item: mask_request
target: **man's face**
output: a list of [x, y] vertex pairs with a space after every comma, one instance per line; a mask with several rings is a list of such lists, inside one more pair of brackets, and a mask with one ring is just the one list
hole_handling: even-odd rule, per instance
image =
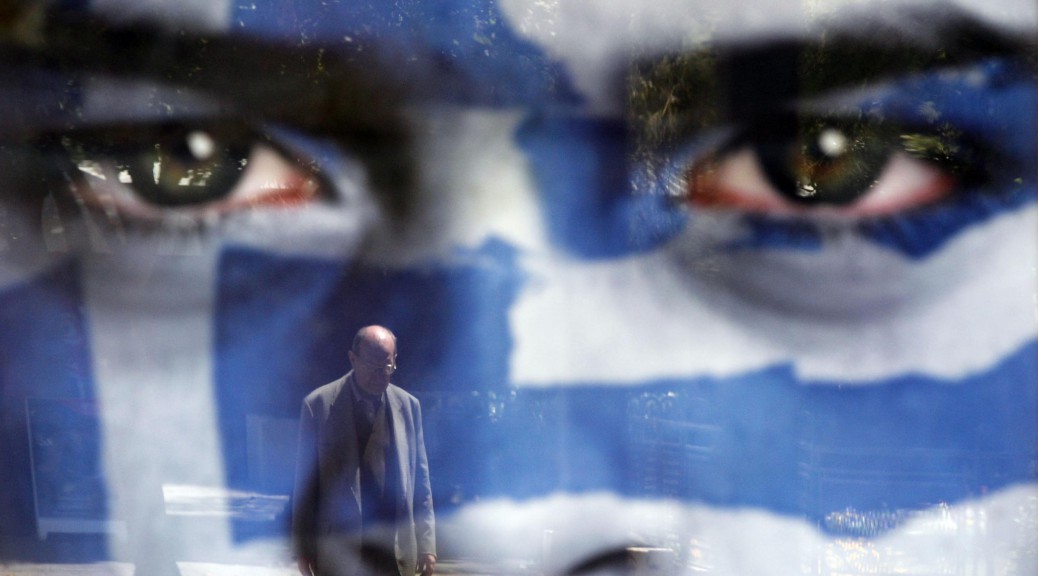
[[[474, 1], [408, 4], [292, 2], [226, 9], [204, 22], [302, 51], [240, 62], [213, 57], [196, 67], [175, 59], [145, 78], [93, 75], [66, 86], [65, 79], [9, 72], [101, 128], [48, 125], [24, 152], [61, 157], [67, 165], [43, 186], [30, 170], [4, 172], [33, 201], [4, 206], [5, 251], [0, 257], [5, 415], [20, 426], [26, 396], [87, 398], [99, 404], [101, 477], [106, 478], [111, 518], [142, 516], [132, 482], [142, 461], [156, 485], [267, 486], [282, 495], [292, 453], [259, 454], [247, 423], [291, 420], [304, 393], [342, 374], [341, 351], [358, 327], [378, 322], [407, 337], [409, 361], [396, 380], [421, 398], [444, 557], [466, 557], [534, 570], [615, 569], [616, 551], [636, 544], [668, 549], [681, 571], [785, 574], [816, 571], [941, 571], [949, 566], [943, 551], [967, 540], [967, 563], [993, 563], [995, 572], [1025, 574], [1034, 566], [1035, 294], [1035, 78], [1024, 57], [985, 32], [950, 27], [939, 35], [945, 3], [925, 3], [907, 15], [881, 2], [586, 2]], [[978, 6], [996, 33], [1030, 31], [1036, 20], [1032, 1]], [[396, 349], [349, 353], [358, 381], [384, 390]], [[195, 538], [202, 550], [237, 546], [240, 533], [230, 524]], [[335, 76], [332, 56], [361, 61], [373, 53], [390, 61]], [[357, 77], [389, 82], [385, 93], [356, 83]], [[187, 54], [217, 50], [208, 42], [188, 45]], [[304, 80], [283, 95], [277, 79]], [[235, 183], [219, 189], [207, 183], [219, 175]], [[163, 85], [170, 78], [205, 95]], [[174, 21], [193, 21], [189, 7]]]
[[358, 351], [350, 351], [349, 356], [355, 379], [364, 391], [370, 394], [381, 394], [388, 387], [392, 373], [396, 370], [396, 357], [395, 344], [390, 340], [384, 340], [367, 345], [362, 345]]

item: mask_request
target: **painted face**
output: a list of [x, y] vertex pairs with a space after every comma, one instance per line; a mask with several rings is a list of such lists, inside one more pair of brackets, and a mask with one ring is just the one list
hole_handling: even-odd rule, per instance
[[[147, 20], [177, 33], [99, 35], [77, 11], [39, 30], [26, 18], [8, 50], [44, 56], [4, 60], [2, 97], [14, 110], [2, 131], [5, 192], [0, 201], [0, 384], [5, 402], [4, 515], [18, 520], [5, 539], [67, 529], [73, 516], [85, 530], [129, 530], [95, 556], [147, 564], [232, 554], [276, 563], [294, 459], [295, 418], [301, 397], [349, 369], [342, 356], [359, 326], [385, 324], [405, 343], [406, 361], [392, 379], [421, 399], [439, 529], [441, 565], [463, 558], [490, 572], [703, 571], [730, 574], [923, 572], [1029, 574], [1038, 570], [1036, 452], [1036, 98], [1028, 36], [1038, 21], [1033, 2], [929, 3], [682, 2], [462, 0], [456, 2], [150, 3], [97, 2], [89, 8], [124, 26]], [[270, 511], [217, 515], [201, 494], [244, 494]], [[189, 531], [154, 520], [190, 514], [208, 519]]]

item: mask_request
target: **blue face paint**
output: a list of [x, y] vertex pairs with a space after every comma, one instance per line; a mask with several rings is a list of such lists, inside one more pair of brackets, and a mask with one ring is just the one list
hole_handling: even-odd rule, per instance
[[893, 118], [951, 127], [991, 151], [984, 167], [983, 181], [960, 190], [947, 201], [928, 209], [861, 223], [862, 233], [879, 243], [902, 252], [913, 258], [924, 258], [930, 256], [958, 234], [997, 216], [1033, 204], [1035, 197], [1035, 158], [1038, 153], [1034, 137], [1036, 126], [1035, 111], [1038, 107], [1032, 73], [1022, 65], [997, 61], [981, 65], [950, 80], [940, 73], [908, 81], [905, 91], [895, 88], [890, 95], [876, 104]]
[[[567, 382], [547, 389], [524, 390], [509, 405], [497, 436], [504, 440], [495, 459], [503, 469], [517, 471], [486, 487], [483, 496], [534, 497], [556, 490], [578, 493], [606, 490], [641, 499], [678, 499], [720, 506], [759, 508], [825, 525], [828, 514], [845, 510], [910, 512], [923, 510], [938, 502], [954, 503], [1033, 479], [1034, 345], [1032, 341], [987, 371], [953, 382], [923, 376], [907, 375], [867, 383], [803, 381], [785, 365], [726, 378], [669, 379], [622, 386]], [[481, 467], [475, 460], [461, 467]]]
[[494, 0], [386, 3], [372, 2], [332, 3], [306, 0], [285, 5], [273, 3], [242, 4], [235, 6], [232, 21], [246, 34], [262, 36], [289, 43], [302, 42], [320, 44], [333, 51], [349, 54], [354, 51], [373, 50], [386, 58], [387, 67], [380, 72], [414, 89], [421, 101], [433, 100], [476, 106], [540, 106], [572, 105], [581, 101], [567, 73], [538, 47], [516, 33]]
[[[854, 228], [863, 237], [914, 259], [928, 258], [963, 231], [1003, 214], [1029, 205], [1034, 201], [1035, 113], [1036, 106], [1032, 74], [1022, 65], [1013, 61], [995, 60], [962, 69], [932, 72], [885, 84], [876, 95], [866, 98], [854, 106], [833, 110], [832, 118], [858, 117], [865, 124], [901, 126], [905, 134], [952, 133], [956, 138], [946, 143], [951, 159], [932, 162], [933, 170], [946, 171], [956, 180], [955, 189], [944, 198], [923, 206], [907, 206], [890, 214], [854, 216], [854, 203], [849, 206], [849, 215], [835, 222], [825, 214], [812, 215], [806, 207], [800, 214], [779, 213], [769, 214], [766, 209], [755, 210], [739, 223], [743, 228], [727, 246], [740, 250], [747, 248], [809, 250], [823, 249], [825, 228]], [[708, 145], [696, 143], [705, 136], [689, 135], [689, 141], [657, 152], [641, 152], [641, 159], [635, 162], [634, 178], [655, 195], [677, 205], [686, 200], [689, 172], [708, 155], [731, 146], [723, 141]], [[700, 212], [710, 212], [710, 207], [692, 206], [687, 209], [692, 219]], [[650, 161], [659, 175], [644, 174], [642, 165]], [[635, 222], [615, 224], [614, 231], [635, 226]], [[745, 129], [735, 126], [723, 128], [728, 132], [738, 134]], [[957, 162], [972, 174], [959, 173], [953, 162]], [[827, 113], [812, 108], [812, 114], [824, 119]], [[725, 164], [727, 152], [721, 152], [717, 163]], [[756, 138], [752, 126], [746, 139]], [[761, 181], [760, 186], [774, 185]]]
[[[60, 531], [70, 520], [101, 530], [108, 520], [109, 487], [106, 482], [94, 392], [90, 337], [82, 304], [83, 300], [76, 264], [66, 261], [25, 281], [0, 289], [0, 391], [4, 392], [0, 404], [4, 422], [3, 459], [7, 473], [0, 475], [0, 493], [4, 493], [5, 538], [12, 537], [13, 521], [23, 522], [23, 530], [34, 537]], [[49, 557], [55, 562], [72, 561], [74, 554], [58, 550]], [[106, 553], [93, 543], [83, 548], [96, 556]]]
[[684, 215], [669, 209], [659, 196], [648, 194], [635, 195], [630, 184], [626, 155], [628, 151], [626, 127], [616, 120], [590, 119], [551, 114], [531, 117], [517, 130], [516, 141], [529, 160], [551, 242], [561, 248], [584, 258], [608, 258], [653, 248], [674, 235], [684, 223]]
[[[928, 206], [841, 220], [676, 205], [670, 187], [729, 136], [745, 136], [739, 125], [688, 133], [649, 153], [663, 168], [641, 164], [629, 117], [588, 112], [587, 70], [567, 69], [559, 48], [536, 45], [514, 20], [516, 6], [489, 1], [233, 4], [230, 35], [315, 49], [305, 67], [270, 70], [271, 85], [281, 72], [311, 81], [326, 80], [321, 58], [377, 52], [382, 74], [401, 87], [401, 138], [380, 149], [379, 131], [335, 134], [332, 119], [365, 119], [367, 110], [337, 116], [333, 97], [327, 117], [238, 110], [231, 104], [252, 92], [244, 80], [226, 95], [227, 110], [260, 133], [292, 173], [277, 172], [269, 188], [313, 176], [329, 189], [296, 205], [255, 202], [209, 217], [180, 213], [148, 226], [124, 210], [110, 219], [101, 194], [60, 221], [83, 229], [82, 244], [53, 249], [62, 256], [0, 287], [0, 379], [8, 424], [30, 394], [103, 400], [95, 434], [124, 433], [96, 444], [79, 464], [119, 498], [95, 497], [93, 512], [144, 527], [164, 505], [141, 497], [163, 483], [201, 478], [219, 489], [266, 490], [268, 499], [289, 497], [292, 455], [264, 460], [251, 422], [295, 419], [302, 396], [348, 370], [346, 354], [358, 326], [387, 324], [399, 338], [395, 380], [421, 400], [444, 558], [478, 544], [481, 557], [521, 556], [549, 573], [547, 533], [571, 543], [555, 553], [577, 555], [616, 544], [599, 535], [636, 525], [635, 506], [663, 510], [641, 543], [672, 548], [683, 568], [700, 565], [697, 545], [748, 562], [793, 548], [797, 566], [766, 567], [777, 574], [825, 563], [843, 542], [880, 536], [915, 553], [916, 520], [946, 511], [962, 519], [985, 505], [1023, 510], [1035, 487], [1036, 375], [1031, 246], [1005, 244], [1033, 237], [1036, 107], [1032, 74], [1007, 57], [895, 80], [856, 98], [852, 112], [898, 127], [949, 131], [977, 152], [980, 176]], [[24, 452], [2, 462], [5, 515], [28, 527], [33, 520], [27, 486], [11, 475], [28, 470]], [[45, 121], [83, 104], [83, 93], [33, 80], [41, 104], [18, 92], [19, 110], [46, 108]], [[237, 517], [228, 523], [230, 546], [255, 537], [287, 538], [286, 508], [274, 520]], [[1021, 541], [1023, 571], [1034, 541], [1027, 523], [991, 513], [988, 519]], [[372, 174], [417, 167], [413, 188], [379, 189]], [[160, 423], [182, 395], [200, 415], [164, 429]], [[140, 459], [140, 465], [101, 471], [113, 445]], [[973, 533], [925, 529], [941, 551]], [[487, 220], [477, 234], [452, 236], [454, 218]], [[511, 224], [518, 197], [534, 204], [528, 222]], [[451, 132], [428, 120], [443, 105], [453, 110]], [[446, 147], [444, 133], [477, 132], [467, 146]], [[145, 528], [140, 543], [162, 543], [163, 533]], [[604, 80], [628, 62], [601, 61]], [[79, 178], [98, 167], [82, 163], [65, 172]], [[104, 109], [133, 113], [129, 96]], [[6, 425], [5, 447], [26, 440]], [[147, 431], [121, 417], [142, 411]], [[544, 506], [550, 513], [531, 521], [523, 513]], [[44, 196], [72, 199], [65, 184]], [[219, 537], [195, 551], [218, 554]], [[605, 494], [616, 508], [586, 505]], [[1, 263], [16, 269], [17, 254], [7, 251]], [[91, 559], [118, 558], [116, 545]], [[400, 219], [376, 202], [402, 207]], [[717, 570], [740, 572], [736, 561]]]
[[0, 323], [4, 350], [4, 389], [13, 395], [33, 393], [43, 382], [52, 394], [71, 398], [88, 399], [92, 396], [92, 382], [89, 338], [85, 324], [82, 296], [75, 265], [69, 261], [30, 280], [0, 291], [3, 319]]

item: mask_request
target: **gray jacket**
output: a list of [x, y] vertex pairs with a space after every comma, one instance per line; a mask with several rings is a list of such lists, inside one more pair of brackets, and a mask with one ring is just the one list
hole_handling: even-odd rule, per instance
[[[358, 453], [351, 394], [347, 384], [352, 372], [313, 391], [303, 400], [300, 419], [298, 452], [293, 503], [293, 536], [299, 554], [317, 561], [319, 566], [337, 565], [336, 573], [363, 572], [346, 567], [356, 564], [355, 551], [348, 547], [349, 540], [358, 536], [361, 522], [360, 469], [362, 454]], [[396, 507], [396, 524], [386, 528], [395, 531], [395, 555], [402, 576], [413, 576], [416, 572], [418, 555], [435, 554], [435, 523], [427, 457], [424, 441], [420, 405], [416, 398], [397, 386], [389, 384], [383, 409], [389, 411], [389, 431], [384, 425], [375, 427], [372, 435], [389, 434], [391, 450], [385, 466], [397, 466], [398, 473], [385, 475], [401, 483], [393, 489], [399, 497]]]

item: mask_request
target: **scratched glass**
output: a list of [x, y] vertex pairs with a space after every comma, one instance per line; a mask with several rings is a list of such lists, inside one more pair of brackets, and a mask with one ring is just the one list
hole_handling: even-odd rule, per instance
[[[408, 362], [385, 371], [421, 401], [436, 510], [440, 573], [1031, 574], [1038, 571], [1038, 368], [1036, 364], [1036, 133], [1034, 3], [742, 1], [568, 3], [524, 0], [197, 2], [99, 2], [16, 2], [0, 13], [0, 377], [0, 566], [20, 574], [47, 564], [121, 563], [141, 574], [217, 572], [235, 564], [279, 574], [296, 574], [290, 530], [297, 415], [303, 395], [349, 370], [346, 354], [357, 328], [374, 322], [391, 327]], [[341, 566], [353, 565], [357, 550], [344, 546]]]

